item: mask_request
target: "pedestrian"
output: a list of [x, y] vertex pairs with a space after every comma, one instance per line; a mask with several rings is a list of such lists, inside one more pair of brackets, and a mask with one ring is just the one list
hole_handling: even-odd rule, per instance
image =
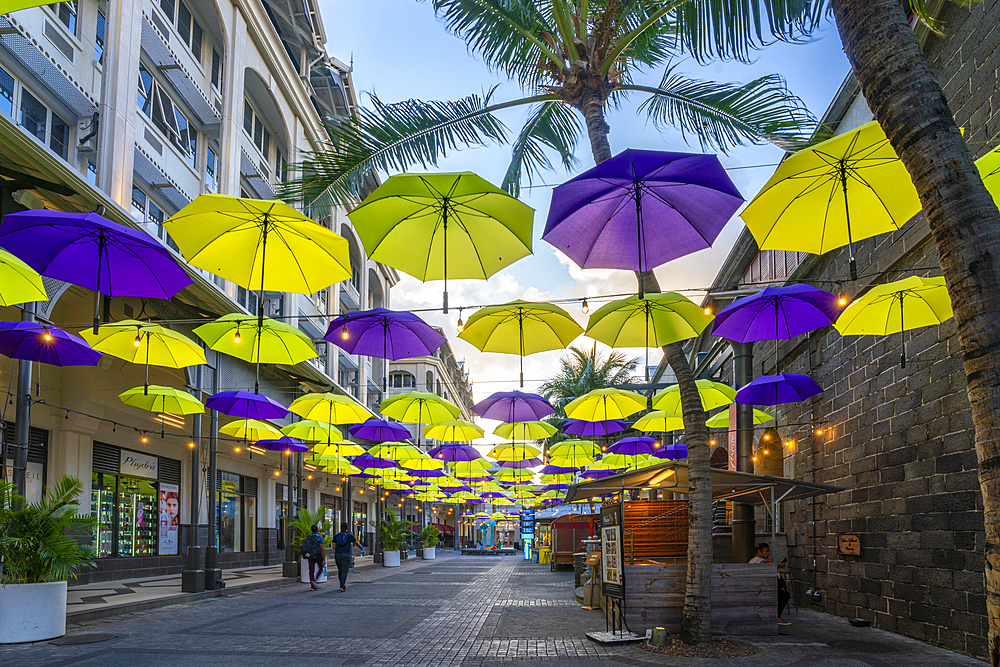
[[[784, 578], [779, 574], [777, 578], [778, 602], [778, 625], [791, 625], [791, 623], [782, 619], [783, 612], [791, 596]], [[750, 564], [762, 564], [773, 563], [773, 559], [770, 554], [770, 547], [768, 543], [760, 542], [755, 547], [756, 556], [749, 561]], [[778, 568], [784, 568], [788, 559], [782, 559], [778, 564]]]
[[324, 544], [324, 540], [323, 536], [319, 534], [319, 525], [311, 525], [311, 534], [303, 539], [300, 549], [302, 556], [306, 559], [308, 564], [310, 585], [312, 590], [316, 590], [319, 588], [317, 580], [322, 573], [325, 563]]
[[347, 578], [353, 556], [353, 546], [358, 543], [353, 533], [349, 532], [349, 525], [343, 522], [340, 527], [340, 532], [334, 536], [335, 554], [335, 561], [338, 571], [340, 586], [340, 591], [345, 592]]

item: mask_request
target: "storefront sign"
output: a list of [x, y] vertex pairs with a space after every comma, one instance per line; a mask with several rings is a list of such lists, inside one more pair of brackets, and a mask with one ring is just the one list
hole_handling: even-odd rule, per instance
[[838, 534], [838, 550], [841, 555], [858, 556], [862, 556], [862, 546], [860, 536], [853, 534]]
[[602, 591], [605, 596], [618, 599], [624, 599], [624, 591], [625, 585], [623, 573], [622, 547], [623, 543], [623, 513], [621, 504], [601, 507], [602, 577]]
[[178, 553], [179, 511], [179, 487], [173, 484], [159, 483], [159, 555], [173, 555]]
[[[26, 485], [25, 494], [26, 500], [30, 503], [36, 503], [42, 500], [44, 465], [40, 463], [36, 463], [28, 462], [26, 468]], [[7, 482], [13, 483], [13, 460], [7, 458], [5, 470]]]
[[523, 540], [533, 539], [535, 530], [534, 531], [535, 514], [534, 510], [523, 510], [520, 515], [520, 529], [522, 541]]
[[153, 479], [157, 479], [158, 475], [158, 457], [122, 449], [120, 452], [120, 474], [128, 476], [132, 476]]

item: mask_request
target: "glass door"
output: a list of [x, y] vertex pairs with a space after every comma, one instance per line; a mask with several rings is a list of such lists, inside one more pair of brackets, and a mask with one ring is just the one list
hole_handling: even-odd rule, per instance
[[92, 480], [92, 513], [97, 522], [94, 527], [94, 546], [99, 558], [112, 556], [114, 543], [113, 530], [115, 525], [114, 516], [114, 508], [117, 478], [113, 475], [98, 472], [94, 472]]

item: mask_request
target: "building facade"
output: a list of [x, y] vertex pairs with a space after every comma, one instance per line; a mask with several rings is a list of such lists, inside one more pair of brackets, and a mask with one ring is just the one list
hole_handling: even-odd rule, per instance
[[[987, 616], [985, 595], [983, 510], [961, 349], [953, 319], [941, 325], [890, 336], [840, 336], [831, 326], [791, 341], [753, 344], [753, 376], [780, 371], [806, 374], [822, 384], [824, 392], [806, 401], [776, 406], [774, 421], [755, 427], [755, 471], [844, 487], [841, 493], [788, 503], [777, 527], [787, 550], [796, 601], [842, 617], [862, 617], [882, 628], [979, 657], [986, 657]], [[926, 221], [920, 213], [899, 231], [855, 243], [859, 280], [849, 281], [847, 249], [821, 255], [761, 250], [745, 229], [719, 274], [705, 303], [718, 311], [739, 294], [769, 285], [803, 282], [855, 299], [872, 286], [914, 275], [940, 275], [936, 250]], [[945, 32], [939, 36], [918, 27], [927, 57], [939, 78], [976, 159], [1000, 143], [1000, 83], [997, 79], [1000, 5], [985, 2], [967, 9], [943, 2], [940, 19]], [[873, 119], [854, 79], [849, 75], [823, 118], [824, 126], [837, 135]], [[690, 349], [695, 374], [734, 385], [733, 350], [728, 342], [705, 334]], [[860, 538], [861, 555], [841, 554], [837, 538], [846, 533]], [[758, 535], [770, 533], [767, 517], [757, 514]], [[715, 442], [726, 443], [725, 431], [713, 431]], [[906, 367], [900, 364], [901, 344], [906, 344]]]
[[[325, 33], [316, 0], [290, 3], [276, 0], [78, 0], [0, 15], [0, 215], [30, 207], [92, 212], [102, 205], [109, 220], [142, 229], [177, 253], [162, 222], [203, 192], [272, 200], [293, 165], [324, 144], [326, 124], [350, 117], [357, 107], [349, 67], [327, 55]], [[373, 491], [357, 484], [346, 503], [344, 481], [300, 462], [217, 434], [228, 416], [180, 417], [151, 414], [122, 405], [117, 394], [143, 383], [143, 369], [105, 355], [97, 368], [35, 366], [28, 494], [37, 498], [46, 482], [67, 474], [79, 478], [84, 487], [82, 505], [98, 515], [99, 566], [82, 574], [82, 581], [181, 571], [183, 547], [196, 535], [201, 546], [207, 545], [209, 450], [217, 449], [216, 516], [221, 567], [280, 562], [284, 520], [297, 506], [326, 507], [336, 522], [351, 517], [361, 533], [374, 526]], [[310, 210], [311, 217], [349, 240], [353, 278], [311, 295], [264, 293], [265, 314], [293, 325], [317, 342], [318, 358], [290, 367], [266, 366], [260, 372], [261, 391], [286, 405], [304, 392], [327, 389], [352, 396], [370, 408], [379, 402], [380, 361], [346, 354], [322, 340], [332, 314], [388, 303], [396, 272], [368, 259], [343, 209]], [[102, 321], [151, 318], [187, 335], [199, 323], [233, 312], [257, 313], [259, 295], [199, 269], [187, 267], [195, 282], [169, 301], [117, 298], [101, 299]], [[207, 349], [207, 365], [178, 370], [151, 367], [149, 382], [188, 389], [203, 399], [219, 390], [252, 388], [256, 373], [250, 365]], [[49, 301], [37, 304], [38, 320], [79, 332], [93, 316], [94, 293], [46, 278]], [[13, 406], [7, 413], [5, 443], [13, 442]], [[21, 319], [19, 308], [4, 308], [3, 320]], [[0, 358], [0, 373], [14, 374], [14, 363]]]

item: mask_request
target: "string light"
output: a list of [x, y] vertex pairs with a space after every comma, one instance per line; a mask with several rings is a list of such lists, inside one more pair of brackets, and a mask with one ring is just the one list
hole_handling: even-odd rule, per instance
[[196, 447], [196, 445], [193, 441], [188, 443], [189, 448], [193, 448], [192, 449]]
[[341, 338], [344, 340], [348, 340], [350, 336], [349, 332], [345, 324], [342, 329], [341, 334]]
[[243, 341], [242, 340], [238, 327], [235, 333], [233, 341], [235, 344], [239, 344]]
[[238, 446], [235, 447], [235, 452], [238, 453], [241, 451], [241, 448]]
[[823, 429], [816, 429], [815, 431], [815, 435], [820, 436], [823, 434]]
[[136, 347], [140, 347], [142, 343], [141, 334], [137, 334], [134, 340], [134, 346]]
[[310, 480], [314, 479], [312, 478], [314, 477], [310, 474], [311, 475], [307, 475], [307, 479]]
[[44, 341], [49, 342], [52, 340], [52, 336], [48, 329], [46, 327], [44, 330], [43, 337]]
[[705, 315], [710, 315], [712, 314], [712, 310], [711, 307], [705, 307], [703, 310]]
[[843, 306], [847, 305], [848, 300], [845, 296], [841, 296], [839, 299], [839, 306]]
[[275, 469], [274, 474], [276, 477], [280, 476], [280, 470], [276, 470]]
[[459, 317], [457, 323], [457, 333], [460, 334], [464, 331], [464, 323], [462, 317], [462, 308], [459, 308]]
[[149, 438], [145, 435], [144, 434], [141, 438], [141, 442], [144, 444], [146, 444], [149, 442]]
[[712, 439], [714, 440], [710, 440], [710, 445], [712, 446], [716, 445], [716, 440]]
[[584, 314], [588, 314], [590, 309], [589, 307], [588, 300], [584, 297], [582, 304], [582, 311]]

